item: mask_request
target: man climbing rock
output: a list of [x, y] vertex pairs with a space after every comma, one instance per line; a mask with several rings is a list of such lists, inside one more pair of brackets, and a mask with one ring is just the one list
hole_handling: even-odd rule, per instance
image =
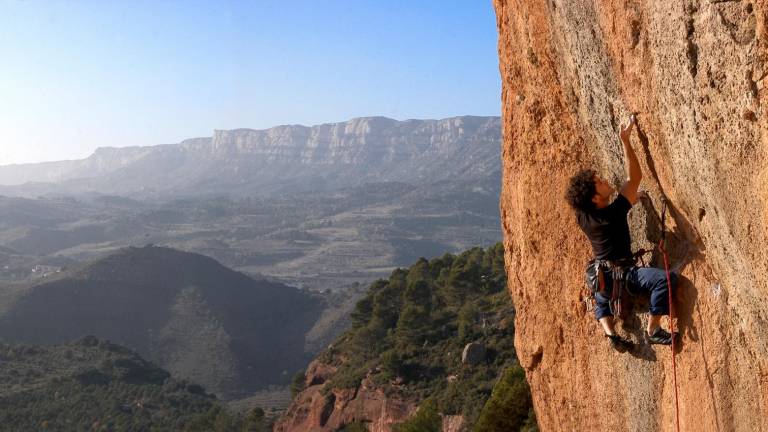
[[[640, 165], [630, 143], [630, 134], [637, 121], [633, 115], [619, 133], [624, 150], [627, 181], [622, 185], [616, 198], [611, 200], [616, 191], [609, 182], [590, 169], [581, 170], [571, 178], [566, 195], [567, 201], [575, 211], [578, 223], [590, 241], [595, 259], [589, 266], [588, 273], [595, 285], [595, 315], [613, 347], [622, 353], [631, 348], [632, 342], [616, 334], [614, 324], [615, 300], [624, 288], [632, 295], [645, 294], [650, 296], [650, 315], [646, 331], [648, 343], [670, 345], [673, 336], [659, 325], [662, 317], [669, 314], [669, 306], [666, 273], [661, 269], [635, 266], [631, 247], [631, 240], [627, 217], [629, 211], [639, 198], [638, 190], [642, 177]], [[673, 272], [671, 276], [672, 287], [676, 284], [676, 276]]]

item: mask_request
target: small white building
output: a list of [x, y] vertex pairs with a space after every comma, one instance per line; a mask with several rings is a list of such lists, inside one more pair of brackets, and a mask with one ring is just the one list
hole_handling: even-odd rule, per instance
[[32, 277], [37, 278], [45, 277], [51, 274], [60, 272], [62, 268], [54, 266], [39, 265], [35, 265], [32, 269]]

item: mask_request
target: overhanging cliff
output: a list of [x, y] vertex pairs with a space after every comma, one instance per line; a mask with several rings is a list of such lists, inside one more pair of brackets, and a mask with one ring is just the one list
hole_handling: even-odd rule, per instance
[[681, 431], [751, 431], [768, 429], [768, 179], [768, 114], [765, 110], [768, 94], [768, 22], [766, 1], [685, 1], [563, 0], [531, 1], [494, 0], [499, 32], [500, 69], [503, 85], [503, 186], [501, 205], [510, 293], [518, 309], [516, 346], [532, 389], [541, 430], [674, 430], [675, 409], [670, 349], [642, 343], [642, 329], [647, 318], [641, 304], [619, 327], [621, 332], [641, 343], [631, 355], [612, 352], [583, 300], [583, 267], [591, 251], [563, 197], [568, 178], [580, 167], [594, 167], [609, 179], [620, 180], [624, 172], [621, 147], [615, 132], [630, 111], [638, 112], [639, 131], [631, 140], [644, 168], [643, 185], [653, 200], [634, 207], [630, 217], [636, 249], [659, 241], [660, 197], [665, 196], [671, 205], [667, 224], [670, 259], [683, 275], [677, 305], [682, 342], [677, 361]]

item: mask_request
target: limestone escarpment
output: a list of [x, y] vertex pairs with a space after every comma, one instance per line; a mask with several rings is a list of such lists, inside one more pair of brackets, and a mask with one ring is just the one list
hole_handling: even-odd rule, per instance
[[618, 182], [623, 175], [622, 151], [615, 133], [628, 112], [637, 111], [640, 132], [631, 137], [644, 171], [643, 185], [653, 200], [636, 206], [630, 216], [636, 248], [658, 242], [660, 199], [664, 195], [671, 205], [668, 219], [670, 259], [683, 275], [677, 306], [683, 342], [677, 358], [681, 431], [748, 431], [768, 429], [768, 210], [768, 116], [766, 110], [768, 63], [768, 3], [764, 1], [589, 1], [549, 0], [545, 2], [494, 0], [499, 31], [500, 70], [503, 83], [503, 187], [501, 206], [510, 290], [518, 310], [516, 346], [532, 389], [541, 430], [587, 430], [595, 428], [641, 431], [674, 430], [674, 392], [669, 348], [650, 348], [641, 341], [645, 315], [640, 307], [621, 325], [621, 332], [642, 343], [631, 356], [611, 352], [581, 297], [583, 266], [591, 251], [563, 197], [568, 177], [581, 167], [592, 167]]
[[216, 156], [257, 156], [267, 162], [288, 162], [306, 164], [340, 164], [389, 163], [425, 155], [442, 156], [477, 151], [483, 147], [477, 143], [484, 141], [492, 142], [498, 129], [498, 118], [460, 117], [438, 120], [418, 120], [398, 121], [383, 117], [354, 118], [347, 122], [327, 124], [310, 127], [296, 125], [280, 126], [265, 130], [238, 129], [229, 131], [215, 130], [210, 151]]
[[110, 173], [140, 160], [158, 149], [158, 145], [153, 147], [139, 147], [117, 148], [107, 147], [99, 148], [89, 157], [85, 159], [23, 164], [8, 165], [0, 167], [0, 184], [7, 185], [19, 185], [30, 182], [39, 182], [44, 183], [61, 181], [78, 178], [91, 178]]
[[288, 125], [262, 130], [242, 129], [214, 131], [213, 137], [187, 139], [179, 144], [123, 148], [101, 148], [84, 160], [8, 166], [0, 167], [0, 193], [7, 195], [36, 196], [50, 194], [75, 194], [81, 192], [150, 195], [217, 193], [263, 193], [297, 184], [296, 189], [355, 186], [365, 182], [397, 181], [421, 184], [449, 181], [490, 181], [497, 186], [500, 167], [499, 161], [500, 119], [496, 117], [461, 116], [439, 120], [411, 120], [399, 121], [382, 117], [359, 118], [344, 122], [312, 126]]

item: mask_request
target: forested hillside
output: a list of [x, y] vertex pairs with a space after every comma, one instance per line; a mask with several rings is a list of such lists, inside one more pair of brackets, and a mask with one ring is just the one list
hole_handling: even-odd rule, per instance
[[[358, 302], [352, 316], [353, 327], [320, 355], [302, 380], [296, 379], [296, 391], [305, 387], [276, 428], [280, 431], [319, 430], [362, 430], [385, 418], [396, 430], [407, 431], [439, 430], [443, 422], [452, 421], [471, 426], [478, 424], [478, 430], [518, 430], [535, 427], [529, 392], [514, 351], [514, 309], [507, 294], [502, 245], [498, 244], [486, 250], [475, 248], [456, 256], [448, 254], [433, 260], [419, 259], [411, 268], [395, 270], [387, 280], [379, 280], [371, 285], [366, 296]], [[495, 427], [491, 420], [499, 416], [506, 420], [502, 427]], [[497, 382], [493, 403], [486, 405]]]
[[321, 298], [279, 283], [255, 279], [234, 271], [207, 257], [163, 247], [146, 246], [139, 248], [128, 248], [74, 268], [39, 279], [24, 287], [0, 286], [0, 342], [46, 345], [66, 343], [88, 334], [108, 339], [132, 349], [171, 372], [175, 376], [199, 383], [209, 391], [227, 399], [246, 397], [271, 385], [287, 385], [291, 375], [305, 366], [313, 355], [304, 351], [305, 335], [317, 320], [323, 306]]
[[198, 385], [173, 379], [168, 372], [148, 362], [126, 348], [89, 336], [69, 344], [51, 347], [0, 344], [0, 430], [7, 431], [191, 431], [240, 431], [263, 432], [270, 430], [269, 421], [262, 410], [256, 409], [245, 415], [230, 413], [211, 395]]

